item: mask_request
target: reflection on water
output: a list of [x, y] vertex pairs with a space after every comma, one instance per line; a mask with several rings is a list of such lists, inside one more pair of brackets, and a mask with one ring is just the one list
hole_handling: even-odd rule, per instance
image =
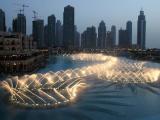
[[[149, 120], [151, 119], [156, 120], [160, 119], [160, 90], [158, 85], [153, 83], [131, 83], [123, 84], [120, 82], [114, 82], [103, 80], [96, 80], [99, 79], [94, 77], [92, 78], [86, 78], [88, 86], [85, 91], [78, 95], [77, 99], [71, 104], [61, 108], [53, 109], [32, 110], [32, 109], [28, 110], [15, 108], [11, 106], [4, 104], [4, 102], [0, 102], [0, 118], [3, 120], [9, 120], [7, 119], [16, 120], [32, 120], [30, 119], [37, 120], [52, 120], [50, 119], [59, 120], [98, 120], [96, 119], [104, 120], [108, 119], [109, 120]], [[55, 62], [51, 63], [45, 68], [37, 72], [40, 73], [45, 73], [51, 71], [55, 72], [60, 70], [64, 70], [72, 68], [73, 69], [91, 65], [95, 62], [85, 62], [80, 60], [72, 61], [70, 57], [62, 56], [57, 56]], [[147, 62], [142, 64], [146, 67], [153, 69], [153, 68], [158, 69], [160, 68], [159, 64]], [[118, 59], [123, 59], [122, 57]], [[133, 61], [134, 66], [135, 65]], [[100, 77], [105, 78], [106, 77]]]

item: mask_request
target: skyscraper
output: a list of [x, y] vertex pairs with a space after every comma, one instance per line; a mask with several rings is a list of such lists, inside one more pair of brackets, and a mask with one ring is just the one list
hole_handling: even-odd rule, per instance
[[56, 45], [56, 46], [61, 47], [63, 44], [63, 26], [61, 25], [61, 21], [59, 20], [57, 20], [56, 25], [56, 43], [55, 41]]
[[127, 37], [129, 42], [129, 45], [131, 48], [132, 44], [132, 22], [130, 21], [129, 20], [126, 24]]
[[111, 36], [113, 43], [113, 47], [117, 46], [116, 45], [116, 26], [114, 25], [112, 25], [111, 30]]
[[0, 31], [1, 31], [5, 32], [6, 30], [5, 15], [5, 13], [1, 8], [0, 10]]
[[17, 23], [16, 28], [17, 26], [17, 32], [19, 33], [26, 34], [26, 18], [24, 14], [18, 14], [17, 17]]
[[80, 34], [77, 30], [77, 26], [75, 26], [75, 36], [74, 47], [76, 48], [80, 48]]
[[45, 47], [44, 34], [44, 21], [39, 19], [36, 19], [38, 20], [34, 20], [32, 23], [33, 27], [32, 36], [33, 34], [33, 39], [37, 44], [37, 48], [45, 48], [46, 46]]
[[129, 44], [127, 35], [127, 31], [122, 29], [122, 27], [119, 31], [119, 47], [124, 48], [128, 48], [128, 44]]
[[146, 21], [144, 13], [143, 9], [142, 11], [141, 9], [140, 14], [138, 17], [137, 30], [137, 44], [140, 49], [145, 49], [146, 47]]
[[81, 36], [81, 42], [83, 43], [81, 43], [83, 47], [84, 48], [95, 49], [96, 47], [97, 36], [96, 29], [93, 25], [92, 27], [88, 27], [83, 33]]
[[55, 30], [56, 26], [55, 28], [56, 20], [56, 19], [54, 15], [52, 15], [48, 17], [48, 45], [46, 46], [51, 47], [56, 46], [55, 43], [55, 36], [56, 32], [55, 34], [56, 31]]
[[12, 24], [12, 28], [13, 32], [15, 32], [16, 34], [17, 30], [17, 18], [15, 18], [14, 20], [13, 18]]
[[45, 25], [44, 28], [44, 39], [45, 45], [47, 48], [49, 44], [48, 37], [48, 25]]
[[98, 28], [98, 42], [97, 42], [98, 44], [98, 48], [103, 49], [107, 46], [105, 46], [106, 42], [106, 26], [104, 21], [101, 21]]
[[74, 7], [73, 7], [69, 5], [64, 8], [63, 19], [63, 41], [64, 47], [69, 48], [73, 48], [74, 46], [74, 37], [75, 39], [74, 35], [75, 31], [74, 30]]
[[110, 49], [113, 48], [113, 44], [112, 33], [111, 31], [107, 31], [107, 35], [106, 44], [106, 48]]
[[86, 48], [87, 44], [86, 46], [87, 42], [86, 44], [87, 40], [86, 42], [87, 31], [85, 30], [81, 35], [81, 48]]

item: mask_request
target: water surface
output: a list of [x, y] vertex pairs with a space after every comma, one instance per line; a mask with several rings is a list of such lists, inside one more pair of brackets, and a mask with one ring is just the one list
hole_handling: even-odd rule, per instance
[[[15, 108], [6, 104], [1, 100], [0, 105], [0, 120], [160, 120], [160, 88], [151, 84], [129, 84], [122, 86], [119, 84], [108, 82], [104, 80], [99, 80], [94, 78], [87, 81], [90, 86], [86, 90], [79, 94], [77, 100], [73, 103], [69, 105], [60, 108], [54, 109], [32, 110], [28, 110]], [[95, 64], [95, 62], [72, 61], [69, 57], [57, 56], [52, 59], [50, 63], [47, 67], [40, 70], [36, 73], [45, 73], [51, 71], [55, 72], [60, 70], [73, 69], [83, 67], [88, 65]], [[149, 66], [146, 62], [146, 66], [155, 68], [154, 67], [159, 69], [159, 64], [153, 63], [149, 63]], [[122, 57], [118, 59], [123, 59]]]

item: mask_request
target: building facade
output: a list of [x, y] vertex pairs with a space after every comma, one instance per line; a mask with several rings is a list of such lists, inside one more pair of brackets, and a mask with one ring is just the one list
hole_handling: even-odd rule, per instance
[[137, 30], [137, 44], [140, 49], [145, 49], [146, 47], [146, 21], [144, 13], [143, 9], [142, 11], [141, 9], [140, 14], [138, 17]]
[[82, 43], [81, 44], [83, 48], [92, 49], [96, 49], [97, 45], [97, 36], [96, 29], [93, 25], [92, 27], [88, 27], [82, 34], [81, 37], [81, 41]]
[[44, 28], [44, 41], [46, 47], [47, 45], [47, 48], [49, 43], [48, 38], [48, 25], [45, 25]]
[[74, 41], [75, 39], [74, 44], [75, 49], [76, 48], [80, 48], [80, 34], [77, 30], [77, 27], [75, 25], [75, 37]]
[[55, 42], [57, 47], [59, 47], [63, 46], [63, 27], [60, 20], [57, 20], [56, 25], [56, 42]]
[[87, 31], [85, 30], [81, 35], [81, 48], [85, 48], [87, 43], [86, 42]]
[[113, 47], [117, 46], [116, 45], [116, 26], [114, 25], [112, 25], [111, 30], [111, 37], [113, 41]]
[[104, 21], [101, 21], [98, 28], [98, 36], [97, 47], [101, 49], [107, 48], [106, 47], [106, 26]]
[[55, 34], [56, 30], [55, 31], [56, 25], [55, 27], [56, 23], [56, 17], [53, 15], [52, 15], [48, 17], [48, 42], [47, 47], [51, 47], [52, 48], [54, 46], [56, 46], [55, 40], [56, 36], [55, 38], [56, 32]]
[[74, 26], [74, 7], [73, 7], [69, 5], [64, 8], [63, 19], [63, 44], [65, 48], [74, 48], [74, 37], [75, 39], [74, 35], [75, 33]]
[[130, 21], [129, 20], [126, 24], [127, 38], [128, 36], [129, 45], [131, 48], [132, 44], [132, 22]]
[[13, 32], [25, 34], [23, 35], [26, 35], [26, 18], [24, 14], [17, 14], [17, 18], [13, 19], [12, 24], [12, 26]]
[[35, 46], [33, 46], [33, 40], [31, 36], [27, 36], [21, 33], [14, 33], [0, 32], [0, 73], [15, 74], [17, 75], [18, 74], [31, 72], [38, 69], [39, 68], [44, 64], [45, 60], [45, 58], [43, 54], [39, 51], [35, 49]]
[[21, 52], [23, 50], [27, 50], [34, 49], [33, 42], [33, 40], [31, 36], [27, 36], [20, 33], [14, 33], [0, 32], [0, 52], [8, 53]]
[[1, 8], [0, 10], [0, 30], [1, 32], [5, 32], [6, 30], [5, 15], [5, 13]]
[[127, 31], [122, 29], [120, 29], [119, 32], [119, 47], [122, 48], [128, 48], [129, 46], [129, 41], [127, 35]]
[[114, 46], [114, 42], [112, 36], [112, 32], [111, 31], [107, 31], [106, 46], [107, 49], [112, 49]]
[[37, 48], [42, 49], [40, 48], [45, 48], [46, 47], [44, 39], [44, 21], [40, 19], [39, 19], [32, 21], [32, 30], [33, 42], [34, 40], [37, 44]]

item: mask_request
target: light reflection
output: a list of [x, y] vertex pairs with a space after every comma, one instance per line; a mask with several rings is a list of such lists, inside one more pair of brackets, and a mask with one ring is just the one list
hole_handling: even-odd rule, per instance
[[76, 99], [78, 94], [82, 91], [88, 86], [87, 81], [85, 77], [94, 75], [98, 81], [98, 79], [109, 81], [113, 82], [125, 84], [132, 83], [132, 84], [137, 83], [152, 83], [158, 81], [160, 78], [160, 69], [150, 68], [145, 65], [147, 63], [143, 62], [135, 61], [123, 58], [119, 58], [110, 56], [106, 56], [102, 54], [87, 54], [81, 53], [83, 54], [67, 55], [67, 56], [72, 58], [72, 60], [81, 61], [93, 61], [101, 62], [86, 67], [73, 69], [69, 69], [64, 71], [60, 71], [54, 72], [51, 71], [45, 74], [39, 74], [27, 75], [20, 77], [9, 78], [1, 83], [2, 87], [6, 90], [11, 94], [10, 101], [14, 104], [19, 105], [23, 107], [40, 108], [49, 107], [57, 107], [57, 105], [64, 105], [70, 103]]

